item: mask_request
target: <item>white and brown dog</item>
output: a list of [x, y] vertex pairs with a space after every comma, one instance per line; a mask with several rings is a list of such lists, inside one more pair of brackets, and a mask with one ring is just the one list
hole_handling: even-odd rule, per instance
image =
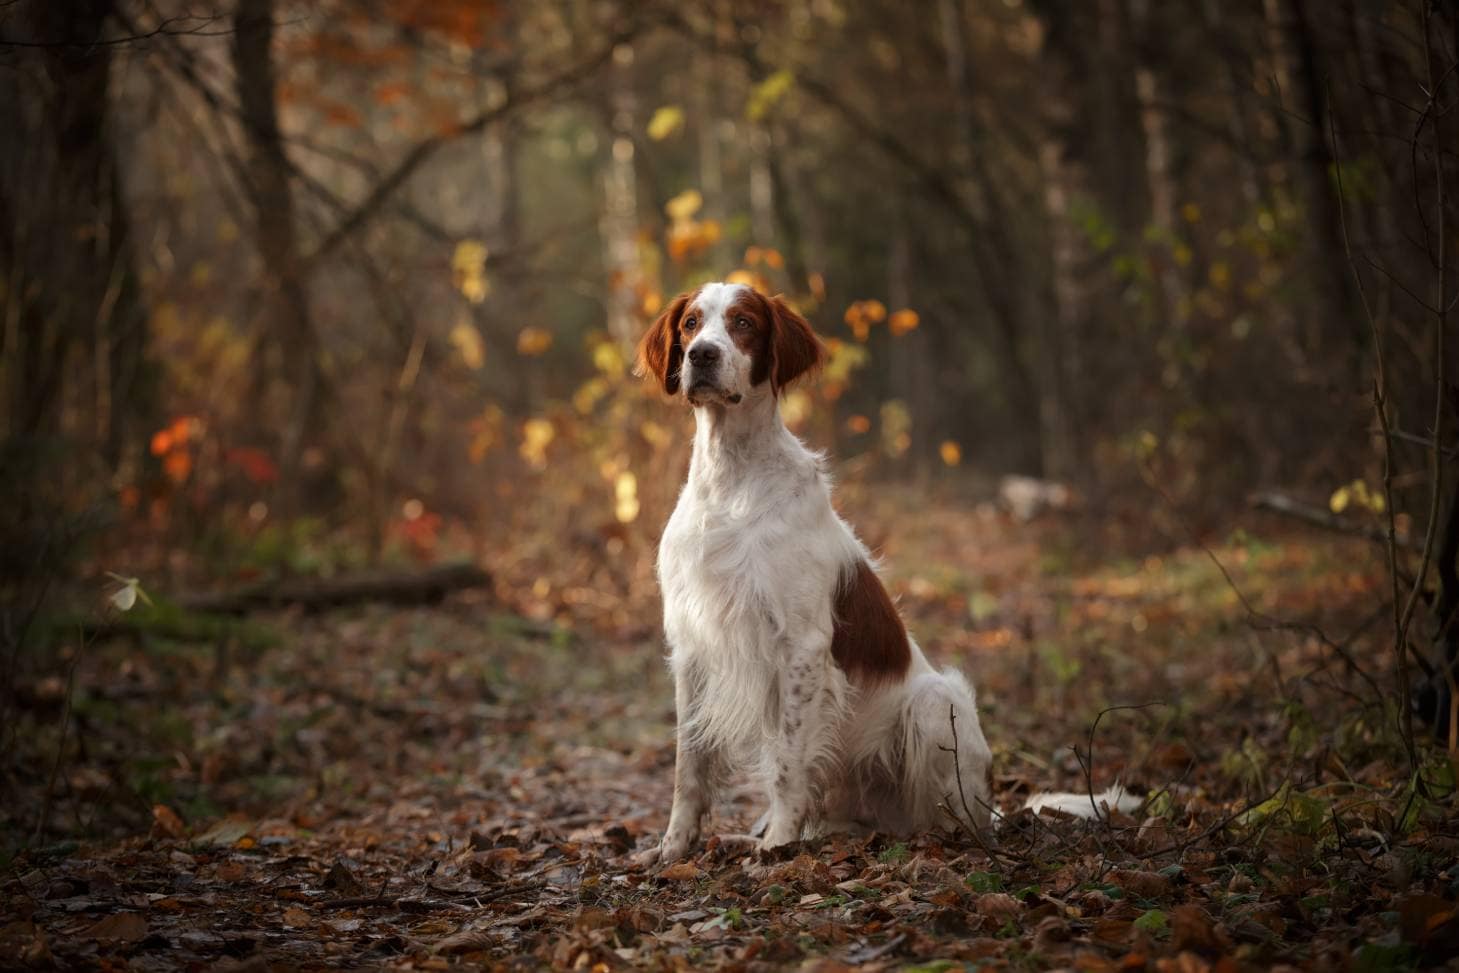
[[716, 784], [733, 768], [752, 768], [766, 784], [770, 803], [760, 847], [768, 848], [843, 827], [902, 834], [931, 828], [950, 813], [976, 829], [988, 826], [991, 808], [991, 754], [980, 727], [973, 689], [959, 671], [934, 669], [910, 636], [875, 571], [871, 554], [833, 507], [825, 461], [786, 429], [777, 406], [780, 391], [822, 361], [824, 349], [806, 321], [779, 297], [768, 298], [743, 285], [714, 283], [674, 299], [640, 342], [639, 365], [671, 395], [682, 395], [695, 410], [696, 432], [687, 482], [663, 533], [658, 563], [677, 712], [677, 751], [672, 809], [666, 834], [649, 861], [679, 860], [695, 845]]

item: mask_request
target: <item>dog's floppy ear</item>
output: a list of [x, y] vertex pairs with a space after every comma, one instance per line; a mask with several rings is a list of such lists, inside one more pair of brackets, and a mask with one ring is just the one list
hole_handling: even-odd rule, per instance
[[802, 375], [820, 366], [826, 350], [804, 317], [790, 307], [780, 295], [765, 299], [770, 311], [771, 329], [769, 375], [775, 395]]
[[693, 294], [687, 293], [680, 295], [669, 304], [639, 342], [636, 372], [643, 376], [654, 375], [667, 394], [674, 395], [679, 391], [683, 352], [679, 339], [679, 323]]

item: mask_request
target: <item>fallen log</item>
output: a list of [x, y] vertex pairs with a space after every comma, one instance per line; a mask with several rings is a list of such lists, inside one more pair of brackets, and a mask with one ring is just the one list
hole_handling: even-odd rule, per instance
[[264, 609], [297, 606], [309, 612], [364, 602], [382, 602], [394, 604], [429, 604], [438, 602], [451, 592], [490, 586], [490, 574], [473, 564], [454, 563], [413, 572], [371, 573], [328, 578], [272, 580], [228, 591], [182, 594], [175, 598], [175, 603], [186, 611], [212, 614], [239, 615]]
[[[1263, 491], [1251, 495], [1247, 500], [1253, 508], [1266, 510], [1336, 532], [1365, 538], [1386, 544], [1388, 539], [1386, 531], [1377, 527], [1356, 523], [1318, 507], [1303, 502], [1284, 494], [1273, 491]], [[1400, 532], [1396, 537], [1397, 546], [1417, 550], [1422, 548], [1421, 542]]]

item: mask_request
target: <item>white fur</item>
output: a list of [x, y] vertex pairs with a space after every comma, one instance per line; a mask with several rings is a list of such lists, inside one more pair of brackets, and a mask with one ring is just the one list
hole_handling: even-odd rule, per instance
[[1129, 814], [1139, 808], [1143, 801], [1126, 790], [1122, 784], [1117, 783], [1104, 791], [1096, 794], [1084, 793], [1039, 793], [1028, 798], [1023, 806], [1037, 814], [1047, 809], [1071, 816], [1087, 819], [1105, 818], [1112, 809]]
[[[992, 758], [978, 722], [973, 689], [958, 671], [935, 672], [914, 640], [906, 678], [863, 692], [851, 683], [832, 658], [833, 604], [843, 569], [871, 556], [834, 508], [822, 456], [809, 450], [784, 426], [770, 382], [751, 385], [752, 359], [736, 347], [725, 313], [741, 285], [713, 284], [702, 288], [693, 306], [700, 318], [685, 352], [706, 341], [720, 349], [715, 384], [694, 395], [696, 432], [688, 479], [662, 537], [658, 564], [678, 716], [678, 748], [671, 820], [655, 857], [666, 861], [682, 857], [695, 844], [716, 783], [736, 766], [752, 769], [765, 781], [770, 807], [762, 846], [772, 847], [833, 827], [853, 826], [902, 833], [930, 828], [951, 813], [975, 827], [987, 826], [992, 801], [985, 778]], [[686, 395], [697, 378], [686, 356], [682, 385]], [[960, 768], [952, 760], [954, 713]]]
[[[710, 396], [726, 405], [730, 399], [742, 400], [752, 389], [751, 380], [752, 358], [738, 348], [729, 331], [734, 325], [726, 312], [745, 286], [738, 284], [710, 283], [701, 287], [696, 296], [692, 310], [698, 325], [685, 346], [686, 357], [683, 366], [683, 382], [689, 401], [698, 407], [706, 404]], [[696, 350], [711, 346], [721, 353], [721, 363], [710, 371], [716, 379], [717, 393], [702, 393], [693, 389], [698, 380], [692, 357]]]

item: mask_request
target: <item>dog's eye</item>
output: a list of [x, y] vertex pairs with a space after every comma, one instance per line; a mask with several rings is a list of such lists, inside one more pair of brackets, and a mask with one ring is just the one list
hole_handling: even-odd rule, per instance
[[686, 331], [693, 331], [696, 326], [696, 319], [692, 316], [685, 319], [683, 325], [683, 329]]
[[744, 317], [737, 317], [735, 321], [736, 327], [743, 330], [749, 329], [751, 325], [748, 319]]

